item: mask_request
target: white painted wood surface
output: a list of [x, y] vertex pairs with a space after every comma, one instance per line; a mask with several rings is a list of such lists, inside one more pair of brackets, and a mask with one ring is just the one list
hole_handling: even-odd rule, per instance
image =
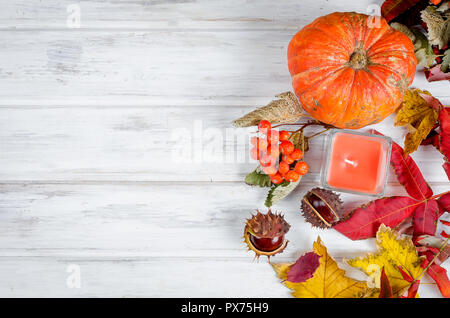
[[[34, 296], [188, 297], [286, 297], [289, 292], [276, 279], [270, 266], [264, 261], [255, 263], [241, 241], [244, 219], [257, 208], [262, 209], [266, 190], [250, 188], [241, 181], [254, 164], [248, 161], [241, 163], [224, 163], [229, 153], [248, 154], [247, 131], [241, 130], [237, 141], [227, 138], [208, 162], [173, 162], [174, 132], [182, 126], [192, 135], [192, 145], [208, 144], [203, 135], [194, 135], [195, 125], [201, 122], [204, 128], [216, 128], [224, 135], [231, 121], [255, 107], [266, 104], [277, 93], [291, 89], [286, 63], [286, 46], [295, 32], [318, 16], [336, 11], [356, 11], [366, 13], [368, 6], [382, 1], [264, 0], [199, 1], [120, 1], [12, 0], [2, 4], [0, 20], [0, 297]], [[317, 139], [307, 157], [312, 171], [290, 197], [274, 208], [285, 213], [292, 226], [287, 251], [273, 260], [291, 261], [311, 248], [312, 243], [319, 234], [337, 259], [359, 255], [375, 249], [373, 240], [352, 242], [334, 231], [315, 230], [305, 223], [299, 212], [300, 196], [317, 183], [321, 155]], [[436, 194], [449, 189], [449, 183], [440, 166], [443, 157], [430, 147], [423, 147], [413, 155]], [[428, 90], [450, 105], [450, 86], [448, 82], [428, 83], [419, 71], [413, 85]], [[69, 288], [66, 281], [70, 274], [66, 271], [69, 265], [78, 265], [81, 271], [81, 288]], [[375, 127], [401, 141], [403, 129], [393, 128], [391, 118]], [[81, 12], [80, 28], [69, 28], [67, 22], [75, 7]], [[405, 193], [391, 173], [387, 195]], [[344, 195], [348, 208], [367, 201], [368, 197]], [[421, 296], [438, 297], [439, 293], [434, 285], [422, 285]], [[340, 262], [353, 277], [365, 277]]]

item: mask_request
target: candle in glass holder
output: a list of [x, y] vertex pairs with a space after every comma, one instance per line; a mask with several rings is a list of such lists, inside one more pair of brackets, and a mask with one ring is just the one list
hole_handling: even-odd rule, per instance
[[379, 196], [383, 193], [387, 178], [392, 142], [388, 137], [345, 130], [340, 130], [336, 129], [330, 133], [328, 143], [328, 150], [326, 164], [322, 178], [322, 182], [325, 187], [338, 191]]

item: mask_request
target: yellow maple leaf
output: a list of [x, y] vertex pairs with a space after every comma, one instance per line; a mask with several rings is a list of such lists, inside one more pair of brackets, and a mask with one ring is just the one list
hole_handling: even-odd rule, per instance
[[326, 248], [322, 243], [319, 236], [313, 246], [313, 250], [317, 255], [321, 256], [319, 260], [320, 264], [314, 273], [312, 278], [300, 283], [295, 283], [286, 281], [288, 272], [293, 263], [272, 264], [279, 278], [283, 280], [285, 285], [289, 288], [293, 290], [292, 295], [298, 298], [352, 298], [369, 296], [367, 284], [364, 282], [351, 279], [345, 275], [345, 271], [339, 268], [336, 262], [328, 253]]
[[401, 295], [411, 284], [404, 279], [398, 268], [399, 266], [414, 279], [419, 278], [423, 270], [420, 266], [424, 258], [419, 256], [415, 247], [411, 239], [407, 237], [402, 238], [394, 231], [382, 224], [378, 230], [376, 237], [376, 241], [378, 252], [374, 254], [370, 253], [363, 257], [353, 259], [346, 261], [350, 265], [359, 268], [374, 279], [374, 282], [378, 285], [380, 280], [379, 276], [383, 267], [388, 278], [394, 295], [397, 296]]
[[395, 119], [395, 126], [406, 126], [409, 128], [409, 132], [405, 138], [405, 154], [409, 154], [415, 151], [430, 132], [436, 123], [438, 118], [439, 113], [419, 95], [421, 94], [432, 95], [428, 92], [417, 89], [408, 89], [406, 92], [400, 108]]

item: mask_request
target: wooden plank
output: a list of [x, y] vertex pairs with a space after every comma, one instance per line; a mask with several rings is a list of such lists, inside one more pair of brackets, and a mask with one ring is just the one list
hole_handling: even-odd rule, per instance
[[[222, 258], [216, 259], [166, 259], [152, 258], [140, 260], [125, 259], [111, 260], [99, 260], [63, 258], [0, 258], [0, 270], [8, 275], [0, 275], [0, 296], [6, 297], [164, 297], [289, 297], [289, 291], [275, 276], [271, 266], [264, 261], [258, 263], [248, 260]], [[432, 284], [428, 285], [422, 284], [419, 290], [421, 297], [441, 297], [437, 287]], [[345, 267], [352, 278], [364, 280], [365, 276], [357, 271], [350, 268]], [[74, 269], [79, 269], [80, 288], [67, 288], [74, 285], [73, 278], [75, 274]], [[422, 282], [430, 283], [426, 276]]]
[[[180, 183], [163, 184], [159, 183], [125, 184], [120, 183], [100, 184], [18, 184], [0, 185], [0, 255], [10, 257], [67, 257], [110, 258], [175, 257], [181, 258], [200, 257], [253, 258], [252, 254], [246, 251], [242, 238], [245, 220], [257, 209], [267, 211], [263, 204], [268, 189], [253, 188], [242, 183]], [[292, 226], [287, 238], [291, 241], [282, 258], [294, 259], [311, 248], [313, 242], [319, 234], [335, 257], [352, 257], [375, 249], [373, 240], [351, 241], [335, 231], [312, 228], [304, 219], [300, 212], [300, 201], [305, 192], [317, 185], [304, 184], [300, 186], [287, 198], [274, 207], [275, 211], [283, 212], [287, 220]], [[369, 197], [341, 194], [346, 209], [350, 210], [359, 205], [371, 201]], [[389, 186], [386, 195], [403, 195], [405, 190], [399, 186]], [[449, 190], [447, 185], [433, 187], [436, 194]], [[444, 227], [440, 224], [439, 233]]]
[[[325, 0], [302, 2], [291, 0], [276, 2], [268, 0], [241, 0], [221, 1], [199, 0], [168, 1], [136, 0], [131, 1], [115, 0], [106, 1], [96, 0], [81, 1], [61, 0], [48, 0], [44, 2], [37, 0], [18, 0], [3, 4], [0, 19], [2, 29], [22, 29], [34, 28], [51, 29], [78, 26], [84, 29], [153, 29], [157, 28], [174, 29], [253, 29], [283, 29], [288, 28], [295, 29], [312, 21], [315, 17], [337, 11], [346, 11], [351, 10], [366, 13], [369, 6], [382, 1], [336, 1], [332, 2]], [[80, 12], [79, 24], [75, 15]]]
[[[256, 207], [264, 210], [262, 203], [265, 191], [240, 184], [176, 184], [166, 185], [149, 183], [145, 184], [78, 184], [0, 185], [0, 273], [0, 296], [5, 297], [144, 297], [287, 297], [289, 292], [279, 282], [265, 259], [255, 263], [252, 253], [246, 251], [241, 238], [244, 221]], [[312, 229], [299, 213], [299, 199], [307, 189], [300, 187], [274, 209], [282, 211], [292, 227], [287, 237], [290, 241], [286, 251], [271, 261], [278, 262], [293, 261], [311, 248], [313, 242], [319, 234], [330, 252], [349, 273], [352, 278], [365, 279], [364, 275], [345, 264], [341, 259], [358, 256], [375, 251], [375, 240], [351, 241], [333, 230]], [[68, 288], [66, 282], [75, 265], [80, 269], [81, 288]], [[439, 292], [434, 285], [421, 285], [421, 297], [439, 297]], [[347, 207], [366, 201], [364, 197], [343, 195]], [[388, 194], [398, 194], [402, 189], [390, 187]], [[439, 187], [436, 192], [443, 191], [449, 187]]]
[[[129, 298], [143, 297], [289, 297], [289, 290], [281, 284], [275, 276], [271, 266], [265, 262], [256, 263], [251, 260], [237, 260], [220, 258], [216, 259], [190, 259], [170, 258], [166, 259], [152, 258], [140, 260], [127, 259], [107, 260], [73, 259], [72, 258], [0, 258], [0, 270], [8, 275], [0, 275], [0, 296], [5, 297], [123, 297]], [[74, 265], [80, 272], [80, 288], [70, 288], [67, 286], [76, 286], [72, 281]]]
[[[252, 109], [247, 107], [158, 107], [96, 107], [0, 108], [0, 178], [1, 182], [44, 181], [212, 181], [242, 181], [245, 175], [255, 169], [256, 163], [249, 158], [249, 138], [256, 129], [231, 129], [231, 121]], [[448, 182], [442, 168], [442, 155], [431, 146], [425, 146], [413, 154], [428, 182]], [[323, 140], [320, 136], [311, 141], [311, 149], [305, 158], [312, 168], [303, 181], [307, 183], [318, 182], [322, 159], [322, 146]], [[404, 129], [393, 127], [392, 117], [374, 127], [402, 144]], [[391, 173], [389, 182], [397, 183], [395, 176]], [[309, 135], [318, 130], [307, 130]]]
[[[271, 99], [274, 95], [291, 89], [291, 81], [286, 62], [286, 48], [294, 32], [281, 30], [270, 32], [240, 32], [228, 31], [176, 32], [168, 30], [149, 32], [109, 31], [81, 32], [1, 31], [2, 47], [0, 54], [0, 106], [71, 105], [119, 106], [138, 105], [144, 106], [179, 105], [229, 106], [234, 105], [258, 105]], [[448, 82], [428, 83], [422, 74], [418, 74], [413, 85], [428, 90], [437, 97], [449, 97]]]

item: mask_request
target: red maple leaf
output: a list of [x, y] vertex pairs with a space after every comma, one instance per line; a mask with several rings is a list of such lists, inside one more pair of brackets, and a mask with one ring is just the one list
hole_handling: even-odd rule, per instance
[[[413, 236], [417, 236], [425, 234], [431, 235], [435, 235], [437, 222], [438, 218], [448, 209], [450, 199], [446, 198], [450, 193], [445, 193], [433, 196], [433, 192], [425, 180], [420, 170], [410, 155], [405, 156], [403, 149], [398, 144], [393, 143], [391, 159], [391, 164], [396, 174], [399, 181], [405, 188], [411, 197], [399, 196], [377, 199], [357, 208], [350, 212], [348, 218], [336, 224], [333, 228], [345, 235], [353, 240], [365, 239], [375, 236], [378, 229], [381, 224], [391, 227], [395, 227], [412, 215]], [[439, 201], [435, 200], [441, 197], [445, 197]]]
[[397, 177], [398, 181], [403, 185], [410, 196], [417, 200], [421, 200], [430, 198], [433, 194], [433, 192], [428, 184], [425, 180], [420, 170], [417, 165], [414, 161], [411, 156], [407, 155], [407, 156], [404, 155], [404, 151], [399, 145], [394, 142], [392, 146], [391, 159], [391, 165], [393, 168]]
[[425, 234], [430, 235], [434, 235], [436, 231], [437, 221], [439, 217], [439, 208], [437, 200], [426, 200], [417, 207], [414, 214], [413, 220], [414, 236], [423, 235]]
[[351, 217], [346, 221], [341, 222], [332, 227], [351, 239], [356, 240], [370, 238], [375, 236], [378, 229], [381, 224], [391, 227], [395, 227], [400, 224], [403, 220], [412, 215], [418, 205], [417, 201], [409, 197], [403, 196], [394, 196], [375, 200], [350, 212]]
[[450, 212], [450, 193], [448, 193], [441, 196], [438, 201], [439, 205], [445, 210], [443, 211]]

